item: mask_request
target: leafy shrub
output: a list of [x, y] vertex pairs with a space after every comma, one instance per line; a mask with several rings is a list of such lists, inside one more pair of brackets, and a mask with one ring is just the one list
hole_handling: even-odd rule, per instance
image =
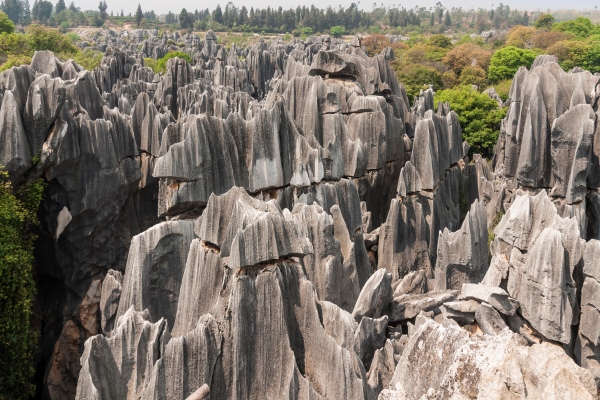
[[86, 69], [90, 71], [100, 66], [104, 54], [102, 52], [89, 48], [87, 48], [82, 51], [78, 51], [72, 58], [80, 65]]
[[409, 64], [395, 71], [399, 81], [402, 82], [409, 98], [411, 100], [419, 94], [420, 90], [427, 89], [429, 85], [433, 85], [434, 88], [442, 87], [442, 75], [434, 68], [429, 66], [416, 64]]
[[0, 72], [7, 70], [13, 67], [28, 64], [30, 64], [31, 60], [31, 57], [26, 55], [9, 55], [7, 60], [1, 65], [0, 66]]
[[444, 48], [448, 48], [452, 47], [452, 44], [451, 39], [442, 34], [435, 34], [430, 37], [429, 41], [428, 41], [430, 45], [439, 47]]
[[74, 54], [78, 51], [72, 44], [69, 38], [56, 31], [42, 27], [38, 25], [32, 25], [28, 28], [26, 36], [31, 51], [49, 50], [55, 53], [63, 53]]
[[493, 82], [497, 82], [504, 79], [511, 79], [514, 75], [520, 66], [524, 66], [530, 68], [538, 54], [536, 51], [517, 48], [513, 46], [508, 46], [497, 51], [491, 58], [488, 74], [488, 78]]
[[490, 157], [493, 153], [493, 148], [497, 141], [501, 121], [506, 114], [506, 108], [499, 109], [497, 102], [489, 98], [486, 94], [480, 93], [469, 86], [461, 86], [457, 88], [444, 90], [435, 93], [435, 102], [448, 102], [451, 109], [457, 113], [463, 135], [463, 140], [466, 140], [470, 145], [472, 153], [478, 153], [485, 157]]
[[154, 71], [156, 71], [157, 60], [156, 60], [152, 58], [144, 58], [144, 66], [150, 68]]
[[464, 68], [469, 67], [478, 67], [484, 70], [488, 68], [491, 56], [490, 52], [472, 43], [464, 43], [459, 45], [458, 45], [446, 53], [442, 61], [452, 69], [457, 76], [460, 76]]
[[168, 53], [165, 57], [158, 59], [155, 68], [153, 68], [155, 73], [165, 73], [166, 69], [167, 61], [172, 58], [178, 57], [179, 58], [185, 59], [188, 63], [191, 63], [191, 58], [188, 54], [178, 51], [173, 51]]
[[559, 31], [572, 34], [578, 37], [584, 38], [588, 36], [594, 32], [597, 28], [591, 21], [590, 19], [583, 17], [579, 17], [573, 20], [565, 21], [554, 24], [553, 29]]
[[13, 33], [15, 29], [15, 25], [14, 24], [4, 12], [0, 12], [0, 33], [9, 33], [7, 34]]
[[33, 358], [38, 335], [31, 329], [32, 305], [35, 287], [32, 270], [33, 262], [33, 244], [36, 237], [31, 231], [31, 227], [38, 224], [36, 213], [43, 196], [45, 183], [40, 179], [31, 184], [22, 186], [15, 197], [6, 172], [1, 170], [0, 175], [0, 354], [0, 399], [25, 399], [34, 393], [34, 386], [30, 383], [34, 373]]
[[335, 37], [341, 37], [345, 32], [345, 27], [341, 26], [337, 25], [339, 26], [334, 26], [330, 28], [330, 34]]
[[550, 29], [555, 22], [555, 18], [550, 14], [541, 14], [536, 21], [535, 20], [534, 26], [539, 29]]
[[72, 42], [70, 43], [75, 43], [80, 41], [81, 39], [79, 35], [77, 33], [73, 32], [69, 32], [68, 34], [67, 32], [65, 36]]
[[517, 25], [510, 30], [507, 35], [506, 43], [508, 46], [512, 46], [520, 48], [527, 48], [529, 49], [533, 47], [533, 39], [536, 33], [536, 29], [529, 26], [525, 26]]
[[512, 79], [506, 79], [508, 80], [503, 80], [497, 83], [494, 87], [496, 91], [503, 101], [505, 101], [508, 99], [510, 92], [510, 88], [512, 84]]

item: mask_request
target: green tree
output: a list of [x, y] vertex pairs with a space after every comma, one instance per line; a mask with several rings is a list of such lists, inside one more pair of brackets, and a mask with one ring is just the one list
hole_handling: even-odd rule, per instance
[[490, 81], [495, 82], [506, 79], [511, 79], [514, 75], [520, 66], [524, 66], [530, 68], [538, 53], [533, 50], [522, 49], [511, 46], [509, 46], [499, 50], [491, 57], [489, 66], [488, 77]]
[[31, 51], [49, 50], [55, 53], [75, 54], [77, 50], [71, 43], [69, 38], [52, 29], [48, 29], [38, 25], [31, 25], [27, 31], [27, 40]]
[[143, 18], [143, 14], [140, 3], [138, 6], [135, 14], [135, 18], [137, 26], [139, 26]]
[[498, 103], [494, 100], [490, 99], [486, 94], [480, 93], [471, 87], [466, 85], [456, 88], [439, 91], [435, 95], [435, 102], [448, 102], [451, 109], [456, 112], [461, 126], [463, 137], [470, 145], [472, 153], [478, 153], [485, 157], [491, 157], [493, 154], [493, 148], [497, 141], [501, 120], [506, 116], [506, 108], [498, 109]]
[[534, 24], [535, 28], [542, 29], [551, 29], [553, 25], [555, 22], [555, 18], [550, 14], [541, 14], [535, 22]]
[[0, 33], [7, 33], [9, 34], [14, 32], [15, 26], [14, 24], [8, 17], [4, 12], [0, 12]]
[[104, 1], [100, 1], [98, 7], [100, 14], [101, 18], [104, 20], [106, 20], [107, 16], [107, 6], [106, 1], [102, 0]]
[[448, 11], [446, 11], [444, 22], [445, 26], [447, 27], [451, 27], [452, 24], [451, 17]]
[[337, 25], [330, 28], [330, 34], [335, 37], [341, 37], [345, 32], [345, 28], [342, 26]]
[[58, 1], [55, 6], [55, 14], [59, 14], [62, 11], [66, 9], [65, 1], [63, 0], [58, 0]]
[[420, 90], [425, 89], [431, 84], [435, 88], [442, 88], [442, 74], [433, 67], [417, 64], [409, 64], [395, 70], [399, 81], [403, 83], [405, 89], [410, 100], [419, 94]]
[[218, 3], [212, 15], [214, 21], [220, 24], [224, 23], [223, 22], [223, 15], [222, 10], [219, 4]]
[[0, 8], [16, 25], [21, 19], [23, 11], [22, 7], [22, 3], [18, 0], [3, 0]]
[[33, 247], [36, 236], [31, 232], [31, 228], [39, 223], [35, 214], [42, 199], [45, 184], [41, 179], [31, 184], [22, 186], [15, 196], [6, 171], [0, 171], [0, 353], [0, 399], [26, 399], [34, 393], [34, 386], [30, 383], [34, 373], [33, 356], [35, 351], [37, 335], [31, 328], [32, 306], [35, 287], [33, 276]]
[[562, 32], [571, 33], [580, 38], [585, 38], [589, 36], [593, 31], [596, 28], [589, 18], [579, 17], [573, 20], [565, 21], [554, 24], [553, 29], [557, 30]]
[[32, 8], [32, 16], [34, 20], [41, 21], [45, 21], [49, 19], [51, 15], [53, 7], [51, 1], [41, 0], [36, 2]]
[[440, 34], [435, 34], [430, 37], [429, 41], [428, 41], [430, 45], [439, 47], [444, 48], [448, 48], [452, 47], [452, 43], [450, 39], [444, 35]]
[[193, 13], [188, 13], [186, 9], [184, 7], [179, 15], [179, 19], [181, 28], [186, 29], [192, 29], [193, 27], [194, 22], [195, 18]]

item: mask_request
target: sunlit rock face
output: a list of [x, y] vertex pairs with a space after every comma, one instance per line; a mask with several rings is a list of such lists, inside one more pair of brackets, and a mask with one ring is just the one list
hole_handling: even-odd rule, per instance
[[[52, 399], [198, 399], [210, 392], [210, 399], [327, 399], [556, 398], [595, 398], [600, 380], [597, 284], [600, 226], [596, 107], [598, 78], [585, 71], [564, 72], [552, 57], [539, 57], [530, 71], [519, 69], [514, 80], [507, 113], [491, 164], [476, 154], [471, 161], [456, 114], [447, 104], [434, 104], [433, 89], [425, 90], [411, 103], [389, 64], [391, 48], [368, 58], [358, 36], [347, 42], [325, 36], [257, 43], [251, 47], [224, 49], [211, 30], [204, 37], [138, 30], [129, 32], [97, 31], [94, 42], [105, 54], [100, 66], [89, 72], [72, 60], [60, 61], [50, 52], [37, 52], [29, 66], [15, 67], [0, 74], [0, 160], [15, 187], [41, 176], [49, 182], [41, 211], [46, 235], [40, 240], [36, 271], [43, 322], [42, 345], [45, 395]], [[170, 58], [162, 75], [143, 65], [145, 57], [160, 58], [175, 48], [188, 54], [192, 61]]]

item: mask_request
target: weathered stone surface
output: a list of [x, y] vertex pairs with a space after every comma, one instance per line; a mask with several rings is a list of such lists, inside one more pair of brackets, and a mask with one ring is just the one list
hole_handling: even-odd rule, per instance
[[332, 302], [347, 311], [351, 312], [359, 294], [359, 286], [355, 244], [351, 240], [344, 221], [338, 206], [334, 206], [333, 217], [329, 215], [318, 205], [307, 206], [299, 202], [293, 209], [292, 216], [298, 223], [304, 235], [313, 245], [313, 252], [305, 256], [302, 260], [308, 279], [312, 282], [320, 299]]
[[362, 318], [354, 335], [354, 350], [361, 360], [366, 369], [369, 369], [374, 356], [375, 351], [381, 348], [386, 343], [386, 337], [385, 335], [388, 324], [388, 316], [383, 316], [383, 317], [376, 319], [365, 317]]
[[[372, 399], [388, 386], [401, 353], [407, 356], [398, 364], [410, 383], [394, 388], [406, 398], [505, 397], [509, 395], [552, 398], [553, 393], [585, 399], [588, 382], [564, 355], [573, 354], [590, 372], [598, 371], [597, 282], [594, 244], [583, 257], [584, 239], [600, 237], [599, 132], [595, 107], [598, 78], [578, 68], [566, 74], [551, 57], [539, 57], [531, 71], [518, 70], [491, 169], [479, 155], [469, 164], [469, 144], [463, 142], [457, 115], [444, 103], [435, 108], [433, 89], [422, 91], [412, 108], [388, 61], [395, 57], [389, 48], [376, 57], [367, 57], [357, 36], [352, 44], [326, 36], [284, 42], [259, 40], [253, 47], [224, 49], [210, 30], [202, 40], [198, 35], [139, 30], [124, 33], [107, 30], [81, 33], [106, 55], [97, 69], [88, 73], [72, 60], [61, 62], [50, 52], [37, 52], [31, 64], [1, 73], [0, 154], [14, 185], [42, 176], [49, 182], [43, 207], [44, 230], [36, 274], [53, 287], [41, 287], [44, 360], [50, 360], [44, 379], [50, 398], [135, 398], [186, 399], [208, 384], [211, 398]], [[160, 58], [176, 48], [190, 55], [192, 62], [171, 58], [163, 76], [144, 66], [144, 57]], [[430, 323], [426, 315], [442, 323], [432, 341], [420, 332]], [[496, 225], [488, 269], [487, 229]], [[462, 283], [477, 284], [464, 289], [465, 299], [440, 289], [463, 289]], [[538, 344], [547, 340], [563, 342], [563, 349]], [[466, 204], [473, 204], [467, 219], [463, 220]]]
[[513, 315], [517, 310], [519, 306], [518, 302], [511, 298], [503, 288], [488, 286], [481, 284], [469, 284], [467, 283], [462, 286], [460, 294], [460, 299], [471, 300], [475, 300], [481, 302], [486, 302], [504, 315]]
[[498, 312], [491, 306], [485, 303], [481, 303], [475, 311], [475, 319], [484, 334], [489, 335], [496, 335], [501, 333], [507, 326], [506, 324]]
[[456, 326], [442, 326], [431, 320], [426, 320], [411, 337], [397, 366], [388, 391], [383, 392], [379, 399], [463, 398], [464, 397], [494, 399], [501, 399], [513, 396], [520, 398], [548, 398], [593, 399], [597, 394], [597, 389], [590, 373], [576, 365], [560, 348], [550, 343], [536, 344], [530, 347], [514, 333], [506, 330], [495, 336], [485, 336], [479, 339], [470, 338], [467, 332]]
[[201, 316], [206, 314], [219, 315], [220, 308], [225, 307], [221, 302], [221, 293], [224, 279], [230, 272], [222, 264], [218, 251], [200, 239], [194, 239], [191, 243], [183, 272], [172, 333], [174, 337], [180, 337], [195, 329], [197, 323]]
[[480, 282], [484, 285], [489, 286], [495, 286], [500, 287], [502, 281], [507, 279], [508, 273], [510, 266], [507, 257], [503, 254], [495, 254], [490, 261], [490, 265], [483, 280]]
[[394, 298], [405, 294], [425, 294], [428, 290], [428, 280], [425, 271], [421, 270], [408, 273], [398, 284], [394, 292]]
[[221, 354], [222, 336], [216, 321], [212, 316], [207, 314], [200, 318], [195, 329], [178, 338], [172, 338], [166, 345], [160, 359], [154, 364], [151, 376], [146, 378], [146, 384], [141, 398], [156, 399], [186, 399], [194, 395], [201, 400], [200, 393], [196, 393], [198, 388], [212, 381], [218, 358]]
[[400, 172], [400, 176], [398, 182], [398, 186], [397, 191], [399, 196], [405, 197], [409, 194], [419, 193], [422, 189], [422, 185], [420, 176], [418, 172], [409, 160], [407, 162]]
[[323, 326], [328, 335], [334, 338], [339, 346], [353, 351], [355, 345], [354, 336], [354, 332], [357, 331], [358, 325], [350, 313], [341, 309], [341, 308], [330, 302], [324, 301], [320, 303], [323, 321]]
[[103, 332], [108, 332], [113, 329], [121, 296], [123, 280], [123, 274], [119, 271], [109, 270], [103, 282], [100, 302], [101, 322], [101, 327]]
[[[560, 232], [552, 228], [547, 228], [542, 231], [533, 247], [528, 254], [528, 259], [531, 260], [528, 271], [521, 279], [520, 285], [509, 285], [509, 291], [513, 293], [521, 305], [522, 314], [532, 325], [537, 330], [547, 338], [565, 343], [569, 343], [571, 339], [571, 326], [577, 317], [575, 313], [578, 308], [571, 273], [565, 275], [565, 271], [570, 271], [565, 262], [565, 253]], [[540, 304], [540, 298], [544, 300]]]
[[6, 91], [2, 98], [2, 103], [0, 109], [0, 143], [2, 143], [0, 154], [0, 165], [7, 171], [12, 181], [16, 183], [20, 181], [24, 174], [32, 165], [32, 153], [28, 138], [24, 129], [18, 104], [12, 91]]
[[358, 323], [363, 317], [378, 318], [389, 305], [392, 299], [391, 275], [385, 269], [380, 269], [370, 277], [361, 291], [353, 310], [352, 315]]
[[155, 323], [148, 322], [148, 313], [134, 311], [133, 305], [127, 312], [123, 313], [117, 324], [112, 336], [108, 338], [102, 335], [97, 335], [87, 340], [82, 358], [82, 369], [79, 376], [76, 399], [102, 399], [106, 398], [135, 399], [141, 397], [144, 390], [145, 378], [151, 376], [153, 366], [156, 362], [160, 354], [164, 354], [166, 344], [169, 340], [169, 335], [165, 320], [161, 319]]
[[123, 286], [116, 318], [118, 319], [128, 311], [131, 306], [137, 311], [149, 310], [149, 321], [157, 321], [163, 317], [170, 325], [174, 323], [184, 271], [183, 270], [194, 235], [194, 225], [192, 221], [182, 220], [161, 223], [133, 238], [128, 258], [126, 270], [123, 280]]
[[491, 248], [496, 257], [502, 257], [509, 261], [507, 288], [508, 294], [519, 302], [521, 313], [534, 329], [547, 338], [564, 343], [571, 343], [571, 326], [578, 323], [579, 307], [576, 296], [575, 272], [583, 258], [583, 247], [577, 220], [573, 218], [561, 218], [546, 192], [542, 190], [535, 197], [518, 191], [515, 200], [494, 231], [495, 235]]
[[488, 233], [486, 213], [483, 203], [477, 199], [471, 206], [460, 229], [451, 233], [446, 229], [441, 233], [438, 241], [435, 286], [435, 290], [460, 289], [464, 283], [478, 283], [482, 281], [487, 271], [488, 263]]
[[394, 348], [392, 343], [390, 340], [386, 340], [384, 346], [376, 350], [371, 365], [371, 367], [368, 373], [368, 382], [369, 386], [376, 394], [380, 393], [383, 389], [388, 387], [396, 366], [396, 362], [394, 356]]
[[473, 322], [475, 318], [475, 313], [480, 304], [480, 303], [474, 300], [463, 300], [459, 301], [446, 301], [440, 308], [443, 315], [447, 318], [451, 318], [464, 323], [469, 324]]
[[449, 290], [447, 291], [436, 291], [423, 294], [407, 294], [396, 297], [394, 299], [391, 306], [390, 317], [390, 321], [395, 322], [414, 318], [421, 312], [434, 310], [440, 307], [444, 302], [453, 300], [458, 295], [458, 291]]
[[592, 107], [587, 104], [580, 104], [567, 111], [555, 120], [552, 127], [551, 141], [552, 166], [554, 185], [550, 194], [560, 197], [564, 197], [569, 205], [584, 200], [587, 188], [588, 160], [590, 159], [595, 117]]

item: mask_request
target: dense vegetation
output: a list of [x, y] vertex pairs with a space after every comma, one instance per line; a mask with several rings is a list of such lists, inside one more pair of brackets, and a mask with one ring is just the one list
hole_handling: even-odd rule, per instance
[[0, 355], [0, 399], [17, 399], [26, 398], [33, 393], [34, 388], [31, 382], [33, 371], [32, 359], [35, 349], [37, 334], [31, 329], [32, 305], [34, 292], [33, 267], [33, 243], [36, 237], [31, 230], [32, 225], [38, 225], [36, 213], [42, 198], [45, 185], [41, 179], [31, 184], [24, 185], [14, 194], [6, 172], [0, 170]]

